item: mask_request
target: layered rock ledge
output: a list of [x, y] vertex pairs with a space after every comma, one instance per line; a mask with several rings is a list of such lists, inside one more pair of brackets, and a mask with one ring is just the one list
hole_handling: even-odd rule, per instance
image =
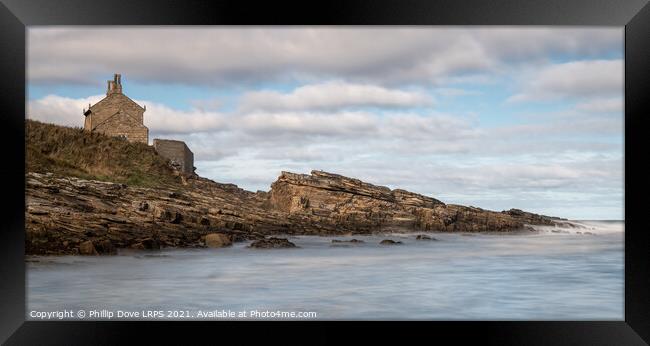
[[[268, 192], [250, 192], [231, 184], [223, 184], [193, 175], [183, 178], [183, 185], [150, 188], [38, 173], [26, 173], [26, 254], [52, 254], [113, 253], [119, 248], [206, 247], [206, 235], [216, 233], [224, 236], [221, 242], [265, 239], [272, 235], [332, 235], [365, 234], [390, 230], [409, 231], [470, 232], [509, 232], [525, 229], [526, 225], [551, 225], [563, 222], [559, 219], [525, 212], [516, 209], [500, 212], [443, 203], [437, 199], [402, 190], [373, 185], [359, 180], [321, 171], [312, 171], [309, 175], [283, 172]], [[209, 237], [207, 243], [214, 244], [214, 240]], [[88, 242], [94, 244], [94, 252]]]
[[447, 232], [467, 232], [508, 231], [522, 229], [527, 224], [551, 225], [560, 220], [514, 209], [506, 212], [495, 212], [473, 207], [447, 204], [433, 198], [399, 189], [392, 190], [387, 187], [373, 185], [359, 180], [321, 171], [312, 171], [310, 175], [282, 172], [279, 178], [271, 186], [269, 201], [270, 208], [294, 215], [307, 215], [312, 221], [356, 233], [366, 233], [379, 230], [402, 229]]

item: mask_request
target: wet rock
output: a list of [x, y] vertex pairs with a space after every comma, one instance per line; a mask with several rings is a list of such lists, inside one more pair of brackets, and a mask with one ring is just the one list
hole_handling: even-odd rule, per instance
[[147, 238], [143, 240], [139, 243], [141, 244], [143, 249], [152, 250], [159, 250], [160, 248], [160, 243], [158, 239], [148, 238]]
[[396, 241], [389, 239], [385, 239], [380, 242], [381, 245], [393, 245], [402, 244], [402, 242], [400, 241]]
[[330, 242], [335, 243], [365, 243], [363, 242], [365, 241], [356, 239], [346, 240], [342, 240], [334, 239]]
[[116, 254], [116, 250], [111, 241], [106, 239], [98, 242], [97, 243], [95, 247], [98, 253], [101, 254], [109, 255]]
[[207, 247], [212, 248], [218, 248], [231, 245], [232, 243], [231, 239], [227, 235], [219, 233], [211, 233], [205, 236], [205, 243]]
[[[547, 225], [558, 225], [558, 221], [567, 221], [564, 219], [542, 215], [532, 213], [513, 208], [507, 211], [502, 211], [503, 214], [506, 214], [514, 217], [526, 224]], [[569, 223], [564, 222], [560, 222], [559, 224], [569, 226], [567, 227], [572, 227], [573, 225]]]
[[416, 240], [430, 240], [437, 241], [437, 239], [429, 236], [427, 235], [417, 235], [416, 238]]
[[79, 246], [79, 253], [82, 255], [97, 255], [99, 254], [95, 248], [93, 242], [91, 241], [84, 241], [86, 242], [82, 242]]
[[285, 238], [270, 237], [270, 238], [263, 239], [255, 241], [248, 246], [254, 248], [261, 248], [265, 249], [274, 248], [293, 248], [297, 247], [296, 245]]

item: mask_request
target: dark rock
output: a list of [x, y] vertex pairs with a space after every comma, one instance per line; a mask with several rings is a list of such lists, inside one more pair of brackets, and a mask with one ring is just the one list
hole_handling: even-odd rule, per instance
[[139, 203], [137, 209], [140, 211], [145, 211], [149, 209], [149, 204], [145, 201], [143, 201]]
[[380, 242], [381, 245], [391, 245], [402, 244], [402, 242], [400, 241], [396, 241], [388, 239], [385, 239]]
[[149, 238], [145, 239], [140, 242], [142, 245], [144, 249], [153, 250], [159, 250], [160, 248], [160, 242], [156, 239]]
[[429, 236], [427, 235], [417, 235], [416, 238], [416, 240], [431, 240], [435, 241], [438, 239]]
[[95, 247], [98, 253], [101, 254], [105, 254], [109, 255], [117, 253], [115, 248], [110, 240], [106, 239], [98, 242], [97, 243]]
[[335, 243], [365, 243], [363, 242], [365, 241], [356, 239], [346, 240], [342, 240], [334, 239], [330, 242]]
[[95, 248], [93, 242], [91, 241], [85, 241], [79, 245], [79, 253], [82, 255], [97, 255], [99, 254]]
[[176, 211], [173, 215], [173, 218], [169, 221], [173, 224], [178, 224], [182, 222], [183, 220], [183, 215], [177, 212]]
[[254, 248], [262, 248], [266, 249], [271, 248], [293, 248], [297, 247], [295, 244], [289, 241], [285, 238], [270, 237], [270, 238], [263, 239], [255, 241], [248, 246]]

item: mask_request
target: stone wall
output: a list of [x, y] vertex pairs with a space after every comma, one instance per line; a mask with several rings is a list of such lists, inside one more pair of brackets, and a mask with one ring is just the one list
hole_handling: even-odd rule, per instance
[[158, 154], [167, 159], [169, 159], [171, 164], [183, 173], [191, 174], [195, 170], [193, 165], [194, 159], [193, 154], [184, 142], [175, 140], [159, 139], [153, 139], [153, 145]]
[[148, 144], [148, 128], [138, 123], [128, 115], [123, 113], [118, 113], [118, 114], [108, 119], [93, 129], [93, 131], [104, 133], [111, 136], [123, 137], [129, 141], [139, 143]]

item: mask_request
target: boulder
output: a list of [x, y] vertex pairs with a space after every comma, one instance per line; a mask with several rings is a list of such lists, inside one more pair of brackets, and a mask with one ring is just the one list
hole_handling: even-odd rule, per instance
[[346, 240], [342, 240], [334, 239], [330, 242], [335, 243], [365, 243], [363, 242], [365, 241], [356, 239]]
[[417, 235], [416, 238], [416, 240], [438, 240], [435, 238], [431, 237], [427, 235]]
[[266, 249], [273, 248], [293, 248], [297, 247], [295, 244], [289, 241], [285, 238], [270, 237], [270, 238], [263, 239], [255, 241], [248, 246], [254, 248], [262, 248]]
[[211, 233], [205, 236], [205, 243], [207, 247], [212, 248], [218, 248], [231, 245], [232, 243], [231, 239], [227, 235], [219, 233]]
[[82, 255], [97, 255], [99, 254], [95, 248], [95, 247], [92, 241], [84, 241], [86, 242], [82, 242], [79, 246], [79, 253]]
[[380, 242], [381, 245], [391, 245], [402, 244], [402, 242], [400, 241], [396, 241], [388, 239], [385, 239]]

